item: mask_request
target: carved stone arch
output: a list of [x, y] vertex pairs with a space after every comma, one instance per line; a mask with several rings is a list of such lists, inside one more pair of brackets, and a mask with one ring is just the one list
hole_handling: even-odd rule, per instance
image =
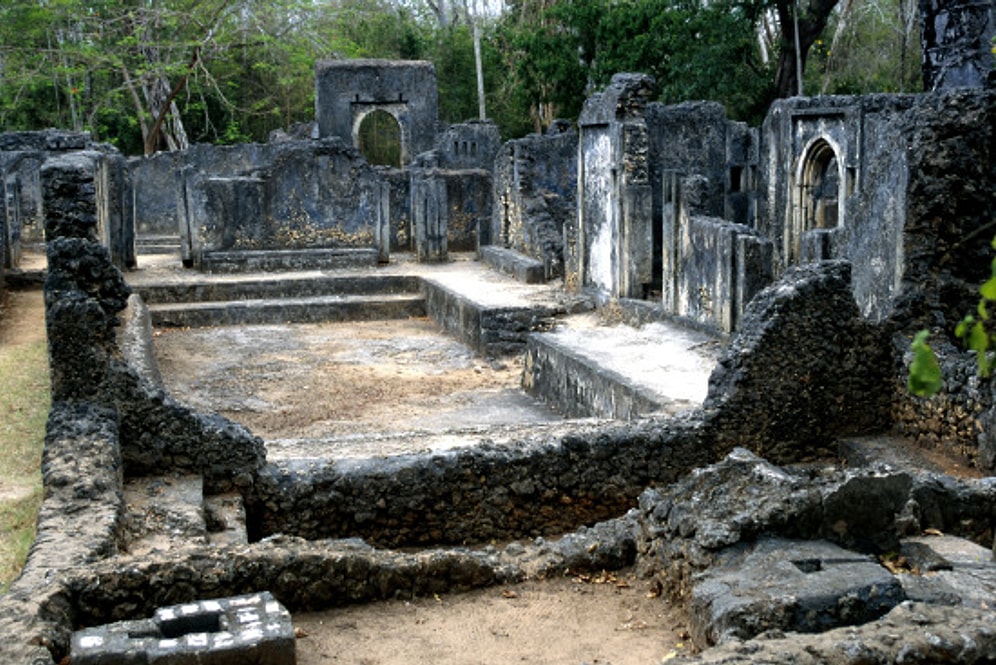
[[[411, 160], [411, 129], [408, 124], [408, 115], [404, 104], [389, 103], [389, 104], [353, 104], [352, 143], [370, 163], [399, 167], [407, 165]], [[377, 149], [371, 149], [369, 133], [385, 130], [391, 133], [389, 140], [397, 142], [397, 150], [388, 150], [390, 156], [385, 158]]]
[[793, 171], [792, 186], [792, 208], [784, 238], [784, 250], [787, 263], [799, 263], [802, 237], [806, 232], [816, 229], [832, 229], [844, 225], [845, 171], [840, 151], [828, 137], [821, 136], [811, 141], [802, 152]]

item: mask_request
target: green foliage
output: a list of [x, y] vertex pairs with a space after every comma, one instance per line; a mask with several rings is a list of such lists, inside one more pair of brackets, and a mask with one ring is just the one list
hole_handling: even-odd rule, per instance
[[471, 29], [465, 25], [452, 25], [439, 29], [435, 42], [430, 46], [428, 55], [435, 64], [438, 82], [439, 102], [439, 115], [441, 120], [451, 123], [461, 122], [478, 116], [477, 101], [476, 76]]
[[852, 2], [849, 16], [841, 24], [841, 16], [836, 14], [827, 32], [833, 31], [834, 38], [817, 40], [810, 52], [810, 65], [807, 69], [807, 90], [819, 90], [831, 94], [860, 94], [876, 92], [917, 92], [922, 89], [921, 50], [918, 15], [915, 7], [907, 0], [875, 0], [871, 2]]
[[[576, 117], [587, 92], [605, 86], [616, 72], [641, 72], [653, 75], [660, 86], [662, 101], [675, 102], [693, 99], [710, 99], [722, 102], [732, 117], [759, 123], [773, 94], [771, 68], [761, 64], [754, 32], [764, 4], [758, 0], [632, 0], [558, 0], [541, 8], [519, 5], [503, 18], [499, 31], [506, 66], [503, 73], [516, 82], [510, 88], [527, 100], [537, 129], [555, 117]], [[543, 114], [544, 104], [553, 109]]]
[[930, 333], [926, 329], [917, 333], [911, 345], [914, 356], [909, 369], [907, 381], [908, 390], [913, 394], [922, 397], [932, 395], [939, 391], [942, 385], [941, 371], [935, 355], [927, 342]]
[[[143, 151], [143, 132], [154, 124], [158, 111], [147, 99], [145, 86], [158, 77], [169, 91], [179, 85], [178, 112], [191, 142], [265, 141], [271, 131], [314, 118], [314, 62], [326, 58], [390, 58], [431, 60], [437, 67], [441, 119], [456, 123], [477, 116], [476, 81], [467, 4], [448, 3], [450, 16], [441, 21], [443, 5], [421, 0], [158, 0], [152, 4], [123, 0], [8, 0], [0, 4], [0, 125], [5, 129], [38, 129], [53, 126], [86, 130], [130, 153]], [[724, 104], [732, 118], [759, 123], [774, 95], [774, 61], [763, 63], [757, 41], [760, 27], [778, 30], [770, 21], [775, 0], [511, 0], [502, 15], [481, 20], [487, 110], [508, 138], [543, 129], [556, 117], [576, 118], [586, 97], [620, 71], [646, 72], [657, 78], [663, 102], [710, 98]], [[823, 84], [826, 92], [908, 91], [915, 82], [917, 37], [909, 32], [909, 0], [876, 0], [868, 3], [852, 2], [849, 20], [832, 19], [828, 32], [841, 26], [840, 39], [819, 39], [811, 52], [810, 91]]]
[[[975, 351], [979, 375], [983, 377], [989, 377], [996, 360], [996, 333], [992, 328], [991, 321], [990, 306], [996, 302], [996, 257], [991, 261], [991, 277], [981, 285], [979, 292], [981, 297], [977, 306], [977, 315], [968, 314], [956, 327], [955, 334], [964, 343], [966, 347]], [[996, 238], [991, 245], [996, 249]]]

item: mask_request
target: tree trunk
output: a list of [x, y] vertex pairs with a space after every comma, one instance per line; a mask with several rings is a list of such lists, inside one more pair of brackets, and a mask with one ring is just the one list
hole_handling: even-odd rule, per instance
[[776, 81], [777, 97], [791, 97], [800, 94], [798, 82], [804, 72], [809, 49], [822, 32], [839, 0], [776, 0], [776, 4], [781, 34]]
[[180, 90], [172, 91], [165, 76], [156, 76], [149, 85], [145, 85], [145, 95], [150, 115], [153, 119], [153, 123], [146, 138], [145, 149], [146, 154], [151, 154], [161, 147], [171, 151], [184, 150], [190, 145], [175, 100], [176, 93]]
[[821, 94], [825, 94], [831, 81], [833, 65], [837, 59], [839, 50], [842, 46], [842, 39], [847, 29], [852, 10], [854, 4], [853, 0], [843, 0], [843, 2], [834, 35], [831, 43], [827, 66], [821, 86]]
[[473, 42], [475, 61], [479, 115], [479, 120], [483, 121], [487, 119], [481, 48], [481, 38], [479, 21], [477, 0], [474, 0], [474, 11], [471, 18], [473, 29]]

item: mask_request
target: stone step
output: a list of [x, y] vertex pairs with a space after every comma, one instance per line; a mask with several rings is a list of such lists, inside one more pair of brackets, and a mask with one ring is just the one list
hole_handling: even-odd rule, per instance
[[135, 239], [135, 248], [136, 254], [143, 255], [166, 254], [179, 254], [181, 247], [181, 240], [179, 234], [138, 234]]
[[204, 508], [207, 530], [207, 539], [209, 543], [218, 545], [247, 544], [248, 540], [246, 521], [246, 513], [243, 498], [238, 492], [204, 497]]
[[271, 298], [248, 300], [153, 304], [149, 308], [153, 326], [198, 327], [225, 325], [330, 322], [337, 321], [364, 321], [425, 317], [425, 300], [421, 295], [399, 294], [383, 294], [374, 296], [356, 295], [332, 295], [292, 298]]
[[379, 256], [376, 248], [315, 248], [310, 249], [217, 251], [204, 253], [201, 260], [200, 270], [213, 273], [234, 273], [323, 269], [335, 269], [377, 266]]
[[124, 515], [122, 519], [123, 549], [132, 554], [144, 554], [155, 550], [167, 551], [193, 544], [244, 544], [248, 542], [245, 510], [242, 497], [236, 493], [207, 496], [203, 494], [203, 478], [198, 475], [177, 475], [171, 476], [130, 478], [123, 485]]
[[421, 281], [418, 277], [407, 275], [372, 275], [368, 274], [330, 275], [315, 273], [298, 276], [212, 277], [200, 276], [179, 281], [135, 285], [135, 291], [149, 304], [210, 302], [244, 300], [290, 298], [337, 295], [418, 294], [422, 291]]
[[180, 248], [179, 244], [174, 245], [166, 243], [160, 244], [150, 244], [137, 244], [135, 248], [136, 254], [145, 256], [150, 255], [173, 254], [179, 256], [180, 252]]

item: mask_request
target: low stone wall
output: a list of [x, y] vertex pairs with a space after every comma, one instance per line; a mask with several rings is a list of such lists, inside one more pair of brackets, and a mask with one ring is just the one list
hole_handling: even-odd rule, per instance
[[548, 336], [530, 335], [526, 349], [523, 387], [528, 393], [543, 399], [565, 417], [574, 418], [591, 417], [630, 420], [661, 410], [660, 398], [634, 384], [624, 376], [593, 364]]
[[59, 661], [57, 655], [67, 652], [70, 633], [78, 623], [78, 610], [65, 577], [116, 553], [118, 520], [122, 507], [121, 487], [122, 465], [116, 416], [113, 410], [71, 401], [54, 401], [48, 420], [42, 468], [45, 498], [38, 515], [37, 535], [24, 569], [6, 594], [0, 597], [0, 660], [11, 665], [42, 665]]
[[459, 339], [468, 346], [485, 357], [499, 357], [523, 352], [530, 333], [545, 326], [556, 313], [545, 306], [521, 307], [503, 307], [491, 308], [482, 306], [455, 292], [439, 282], [430, 278], [423, 281], [427, 313], [449, 334]]
[[484, 445], [435, 455], [415, 455], [355, 461], [298, 460], [269, 464], [261, 472], [248, 506], [249, 520], [260, 529], [258, 536], [280, 533], [310, 538], [358, 536], [382, 546], [476, 543], [512, 538], [556, 534], [625, 513], [646, 485], [671, 482], [712, 458], [714, 451], [698, 420], [685, 421], [651, 422], [585, 431], [550, 441], [524, 441], [511, 448]]

